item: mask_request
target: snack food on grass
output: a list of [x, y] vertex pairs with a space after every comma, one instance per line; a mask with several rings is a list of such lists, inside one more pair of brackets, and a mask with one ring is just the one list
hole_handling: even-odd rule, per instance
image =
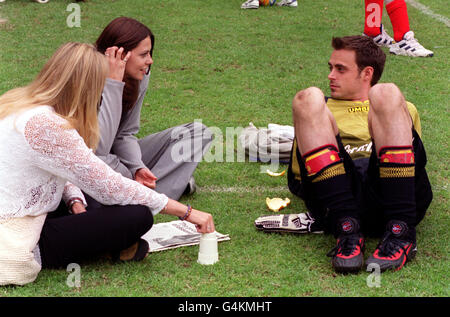
[[266, 172], [268, 175], [276, 177], [277, 176], [281, 176], [285, 174], [285, 170], [283, 170], [283, 171], [279, 173], [270, 171], [271, 170], [267, 169]]
[[284, 200], [280, 198], [273, 198], [271, 199], [267, 197], [266, 200], [266, 204], [271, 211], [276, 212], [286, 207], [290, 204], [290, 200], [287, 198], [284, 199]]

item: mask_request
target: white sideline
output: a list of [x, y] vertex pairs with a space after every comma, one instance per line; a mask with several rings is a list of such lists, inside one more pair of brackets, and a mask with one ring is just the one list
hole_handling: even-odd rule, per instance
[[450, 20], [446, 17], [435, 13], [430, 9], [426, 6], [422, 4], [417, 1], [413, 0], [405, 0], [407, 3], [419, 10], [423, 13], [443, 23], [448, 27], [450, 27]]

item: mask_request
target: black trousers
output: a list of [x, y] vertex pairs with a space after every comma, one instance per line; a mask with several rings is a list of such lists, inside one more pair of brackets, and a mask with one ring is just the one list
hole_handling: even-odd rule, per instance
[[39, 244], [43, 268], [58, 268], [65, 267], [71, 263], [80, 263], [87, 260], [91, 260], [107, 253], [116, 253], [131, 246], [139, 240], [142, 235], [149, 231], [153, 224], [153, 216], [150, 210], [145, 206], [136, 205], [120, 206], [116, 205], [108, 206], [100, 204], [85, 194], [88, 203], [87, 212], [75, 215], [70, 214], [64, 202], [60, 203], [58, 209], [48, 214], [41, 233]]

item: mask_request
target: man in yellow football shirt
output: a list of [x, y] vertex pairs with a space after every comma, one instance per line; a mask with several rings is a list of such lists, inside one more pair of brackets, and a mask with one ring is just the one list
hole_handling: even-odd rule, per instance
[[337, 238], [336, 247], [328, 253], [332, 258], [332, 266], [338, 272], [358, 272], [364, 265], [364, 234], [377, 234], [383, 237], [373, 253], [365, 263], [380, 265], [381, 272], [387, 269], [401, 269], [407, 261], [413, 258], [417, 250], [415, 227], [422, 219], [432, 199], [431, 187], [425, 170], [426, 156], [419, 134], [421, 130], [419, 116], [413, 104], [406, 102], [398, 87], [390, 83], [377, 84], [384, 70], [385, 54], [370, 38], [362, 36], [349, 36], [332, 39], [333, 51], [328, 63], [330, 70], [328, 77], [332, 97], [327, 99], [319, 88], [312, 87], [299, 91], [293, 99], [293, 116], [295, 137], [288, 174], [288, 184], [291, 191], [303, 199], [312, 216], [327, 230]]

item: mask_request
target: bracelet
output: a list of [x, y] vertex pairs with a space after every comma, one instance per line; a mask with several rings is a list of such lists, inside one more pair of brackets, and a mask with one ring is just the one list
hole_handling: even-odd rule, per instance
[[79, 198], [72, 198], [74, 199], [70, 199], [68, 203], [69, 210], [76, 202], [78, 202], [84, 205], [83, 200]]
[[179, 219], [183, 221], [187, 219], [190, 215], [192, 211], [192, 207], [189, 205], [187, 205], [187, 210], [184, 216], [183, 217], [179, 217]]
[[73, 198], [69, 200], [67, 204], [68, 206], [68, 211], [71, 215], [72, 213], [72, 206], [76, 203], [78, 202], [84, 205], [84, 203], [82, 199], [78, 198]]

